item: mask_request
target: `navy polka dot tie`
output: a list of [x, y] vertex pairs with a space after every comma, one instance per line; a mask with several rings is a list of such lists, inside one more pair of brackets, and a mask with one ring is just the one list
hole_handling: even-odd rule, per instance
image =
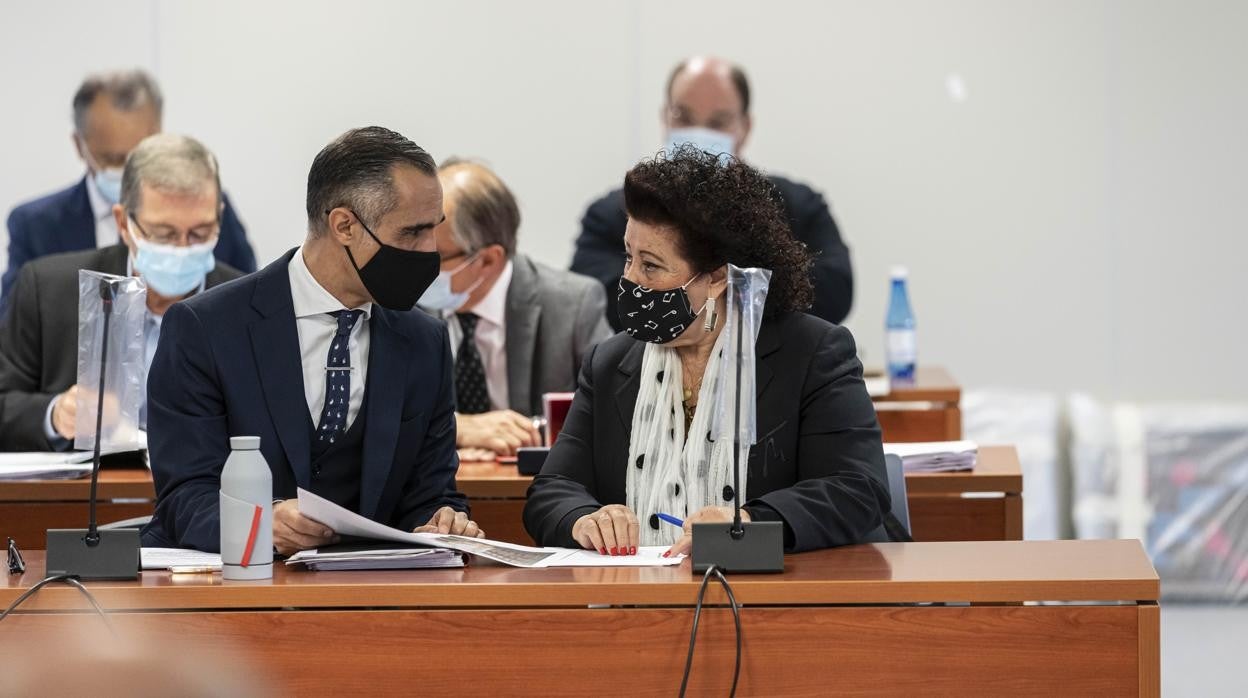
[[332, 445], [345, 429], [351, 393], [351, 368], [349, 348], [350, 335], [355, 324], [364, 311], [358, 310], [343, 310], [328, 314], [337, 320], [337, 330], [331, 341], [326, 363], [326, 392], [322, 414], [317, 428], [315, 444], [318, 450], [323, 450]]
[[457, 314], [463, 336], [457, 352], [454, 370], [455, 386], [458, 412], [465, 414], [480, 414], [490, 410], [489, 398], [482, 359], [475, 342], [475, 330], [480, 317], [471, 313]]

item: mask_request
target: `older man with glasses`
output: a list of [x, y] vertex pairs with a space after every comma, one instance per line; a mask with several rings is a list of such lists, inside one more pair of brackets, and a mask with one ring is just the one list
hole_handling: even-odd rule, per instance
[[[238, 271], [214, 260], [214, 249], [220, 236], [223, 205], [216, 158], [200, 143], [184, 136], [160, 134], [143, 139], [125, 161], [119, 202], [111, 208], [121, 242], [102, 249], [46, 256], [24, 266], [12, 291], [8, 320], [0, 329], [0, 450], [17, 451], [63, 450], [70, 447], [75, 436], [77, 385], [78, 270], [84, 269], [119, 275], [138, 275], [147, 285], [147, 309], [145, 367], [151, 364], [165, 311], [179, 300], [241, 275]], [[146, 403], [140, 417], [145, 423]]]

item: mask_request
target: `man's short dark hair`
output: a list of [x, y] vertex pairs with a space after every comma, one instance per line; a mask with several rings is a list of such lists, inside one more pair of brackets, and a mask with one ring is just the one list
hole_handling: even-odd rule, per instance
[[308, 175], [306, 205], [310, 231], [319, 236], [328, 231], [326, 212], [338, 207], [350, 207], [370, 225], [398, 205], [393, 186], [392, 172], [395, 165], [409, 165], [430, 176], [437, 176], [437, 166], [432, 156], [425, 150], [399, 133], [376, 125], [345, 132], [319, 152], [313, 162]]
[[158, 119], [162, 116], [163, 96], [155, 80], [142, 69], [129, 70], [95, 74], [87, 76], [76, 91], [72, 103], [75, 128], [79, 134], [85, 134], [87, 113], [99, 95], [104, 94], [114, 107], [124, 112], [130, 112], [150, 105], [154, 110]]
[[[749, 82], [745, 72], [739, 65], [732, 63], [730, 67], [730, 78], [742, 102], [742, 114], [749, 114], [751, 102], [751, 95]], [[685, 59], [675, 66], [669, 75], [666, 90], [667, 98], [670, 103], [672, 88], [676, 79], [688, 65], [690, 59]]]

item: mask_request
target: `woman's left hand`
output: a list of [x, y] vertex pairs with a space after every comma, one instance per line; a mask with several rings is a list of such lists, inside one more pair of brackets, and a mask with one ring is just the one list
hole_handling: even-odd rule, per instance
[[[692, 525], [696, 523], [729, 522], [733, 520], [733, 507], [721, 506], [710, 506], [702, 509], [684, 520], [684, 534], [662, 557], [667, 557], [689, 553], [692, 545]], [[749, 513], [743, 509], [741, 513], [741, 518], [744, 523], [751, 520]]]

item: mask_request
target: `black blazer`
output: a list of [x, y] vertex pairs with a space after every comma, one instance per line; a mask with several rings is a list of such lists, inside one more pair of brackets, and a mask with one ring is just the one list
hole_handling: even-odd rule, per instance
[[[841, 323], [849, 313], [853, 297], [853, 276], [849, 251], [842, 239], [836, 223], [823, 196], [808, 186], [776, 175], [768, 175], [785, 207], [794, 237], [805, 244], [814, 256], [812, 272], [816, 297], [809, 313], [833, 323]], [[570, 270], [598, 279], [604, 285], [608, 301], [607, 320], [617, 332], [620, 328], [616, 311], [617, 285], [623, 270], [624, 254], [623, 239], [627, 221], [622, 189], [616, 189], [593, 202], [584, 214]]]
[[[283, 499], [294, 498], [297, 487], [310, 488], [312, 429], [304, 389], [301, 356], [288, 272], [292, 251], [259, 272], [173, 306], [166, 315], [148, 381], [149, 448], [157, 494], [156, 512], [143, 534], [144, 545], [219, 550], [219, 476], [228, 454], [230, 436], [253, 435], [261, 437], [261, 452], [272, 470], [273, 497]], [[443, 505], [467, 512], [466, 498], [455, 489], [457, 467], [450, 350], [446, 325], [417, 311], [397, 312], [374, 306], [371, 317], [364, 442], [360, 467], [360, 515], [407, 531], [424, 523]]]
[[[52, 449], [42, 429], [48, 404], [56, 396], [77, 382], [78, 270], [84, 269], [117, 275], [126, 275], [128, 251], [124, 244], [110, 247], [43, 257], [24, 266], [11, 293], [12, 302], [5, 320], [0, 320], [0, 451], [43, 451]], [[219, 262], [204, 280], [208, 288], [241, 276], [239, 271]]]
[[[886, 539], [881, 526], [890, 503], [880, 431], [873, 406], [865, 388], [853, 338], [848, 330], [803, 313], [786, 313], [764, 321], [756, 344], [758, 441], [749, 453], [746, 508], [755, 520], [782, 520], [785, 524], [787, 550], [793, 552]], [[570, 532], [576, 519], [606, 504], [626, 504], [626, 465], [633, 412], [638, 392], [644, 344], [621, 333], [598, 345], [583, 365], [578, 390], [566, 422], [541, 471], [529, 489], [524, 515], [526, 529], [540, 545], [578, 547]]]

